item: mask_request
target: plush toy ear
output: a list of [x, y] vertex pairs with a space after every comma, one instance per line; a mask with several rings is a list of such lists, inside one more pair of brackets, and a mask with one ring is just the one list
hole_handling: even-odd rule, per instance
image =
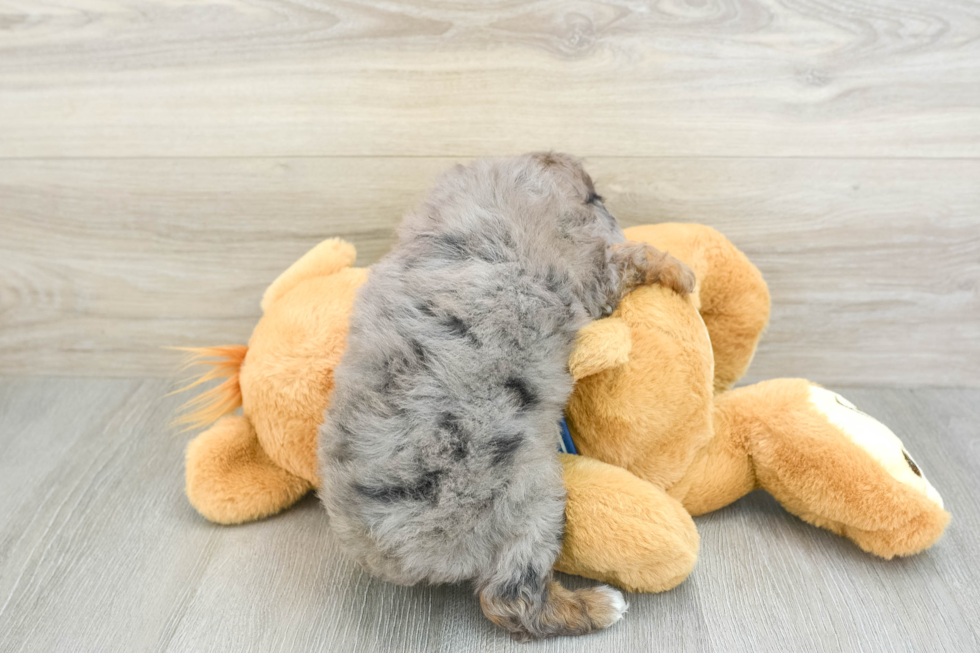
[[338, 238], [331, 238], [321, 242], [279, 275], [267, 289], [262, 299], [261, 306], [263, 313], [273, 303], [291, 290], [302, 281], [314, 277], [331, 275], [352, 265], [356, 258], [356, 251], [354, 246]]
[[599, 372], [624, 365], [628, 360], [632, 345], [631, 333], [628, 326], [622, 318], [611, 317], [592, 322], [578, 332], [575, 349], [569, 359], [569, 368], [575, 381]]

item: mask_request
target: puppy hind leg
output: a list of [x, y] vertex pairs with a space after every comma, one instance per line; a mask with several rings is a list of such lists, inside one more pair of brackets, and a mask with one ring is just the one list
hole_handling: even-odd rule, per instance
[[575, 590], [566, 589], [553, 578], [551, 567], [553, 560], [543, 563], [539, 560], [513, 564], [508, 572], [501, 570], [491, 578], [481, 582], [479, 592], [481, 606], [486, 616], [497, 625], [509, 631], [514, 640], [524, 641], [557, 636], [583, 635], [610, 626], [622, 617], [628, 606], [620, 592], [607, 586]]

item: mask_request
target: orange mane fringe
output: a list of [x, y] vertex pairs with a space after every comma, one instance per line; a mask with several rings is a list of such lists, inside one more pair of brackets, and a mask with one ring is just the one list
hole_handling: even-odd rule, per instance
[[178, 409], [181, 414], [172, 422], [174, 426], [182, 427], [182, 431], [206, 427], [221, 417], [232, 412], [242, 405], [242, 397], [239, 379], [239, 371], [248, 350], [246, 345], [221, 346], [196, 348], [186, 347], [177, 347], [171, 348], [190, 354], [182, 370], [187, 370], [193, 367], [201, 366], [210, 367], [200, 377], [187, 385], [171, 392], [168, 396], [190, 390], [213, 379], [224, 378], [222, 383], [189, 400]]

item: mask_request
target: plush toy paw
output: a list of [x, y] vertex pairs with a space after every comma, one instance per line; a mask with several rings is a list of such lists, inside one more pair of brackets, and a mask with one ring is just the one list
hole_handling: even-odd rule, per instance
[[[854, 541], [865, 550], [886, 558], [915, 554], [927, 548], [940, 538], [950, 518], [944, 507], [942, 498], [900, 440], [888, 427], [862, 411], [842, 396], [813, 384], [809, 390], [809, 402], [841, 433], [876, 463], [895, 483], [890, 497], [876, 497], [888, 506], [888, 523], [878, 523], [868, 528], [863, 520], [859, 523], [840, 522], [840, 532]], [[871, 492], [865, 502], [871, 504], [877, 500]]]
[[186, 492], [190, 502], [198, 512], [210, 520], [222, 524], [235, 524], [262, 518], [276, 513], [295, 503], [312, 488], [311, 484], [276, 465], [262, 449], [250, 422], [242, 416], [229, 416], [221, 419], [189, 443], [186, 454]]
[[847, 537], [863, 549], [885, 558], [912, 555], [929, 547], [940, 538], [950, 518], [940, 496], [892, 430], [835, 393], [800, 379], [778, 379], [728, 393], [734, 399], [742, 396], [744, 406], [753, 405], [755, 423], [764, 425], [763, 435], [747, 440], [759, 485], [771, 493], [786, 509], [811, 523]]
[[557, 570], [610, 583], [631, 591], [660, 592], [673, 588], [687, 578], [695, 566], [699, 548], [699, 536], [691, 517], [681, 504], [662, 490], [623, 469], [583, 456], [560, 454], [568, 496], [566, 506], [566, 528], [561, 555], [555, 566]]
[[839, 394], [812, 384], [809, 390], [809, 402], [855, 444], [859, 446], [879, 464], [893, 478], [922, 494], [942, 508], [944, 504], [941, 497], [905, 448], [902, 442], [888, 427], [869, 415], [861, 411], [851, 402]]

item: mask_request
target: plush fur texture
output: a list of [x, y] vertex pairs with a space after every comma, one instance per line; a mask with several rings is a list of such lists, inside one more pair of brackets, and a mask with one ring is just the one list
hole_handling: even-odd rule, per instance
[[573, 384], [567, 364], [578, 329], [615, 308], [624, 292], [654, 279], [688, 291], [694, 279], [675, 259], [644, 245], [626, 242], [614, 218], [604, 209], [587, 174], [576, 160], [561, 154], [543, 154], [478, 161], [446, 172], [420, 208], [404, 218], [395, 249], [374, 266], [355, 303], [344, 356], [335, 374], [336, 389], [321, 432], [321, 496], [334, 532], [346, 551], [372, 573], [398, 583], [476, 581], [486, 615], [521, 639], [587, 633], [618, 620], [610, 592], [566, 592], [549, 579], [563, 534], [565, 493], [556, 452], [558, 425]]
[[[697, 272], [698, 286], [687, 300], [653, 287], [631, 292], [611, 317], [591, 323], [580, 332], [568, 364], [577, 382], [568, 410], [578, 446], [590, 455], [559, 455], [567, 494], [565, 534], [556, 568], [637, 591], [660, 592], [681, 583], [693, 568], [699, 550], [692, 515], [718, 509], [759, 486], [767, 489], [789, 510], [812, 523], [845, 536], [864, 549], [882, 557], [911, 555], [937, 542], [950, 516], [922, 491], [888, 474], [878, 460], [822, 414], [810, 399], [812, 385], [800, 379], [780, 379], [725, 392], [746, 371], [769, 314], [769, 296], [759, 271], [728, 241], [712, 229], [699, 225], [662, 224], [626, 229], [627, 238], [648, 242], [685, 260]], [[315, 450], [316, 429], [333, 390], [333, 370], [340, 360], [355, 292], [369, 276], [366, 269], [348, 267], [355, 258], [352, 247], [331, 239], [287, 271], [273, 287], [289, 288], [268, 302], [239, 369], [240, 350], [232, 350], [220, 374], [239, 374], [245, 418], [225, 416], [189, 445], [187, 455], [187, 494], [200, 513], [219, 523], [242, 523], [285, 509], [300, 497], [294, 477], [318, 487]], [[226, 386], [231, 398], [224, 406], [235, 405], [234, 387]], [[227, 397], [213, 394], [209, 401], [220, 405]], [[656, 469], [677, 464], [681, 469]]]
[[693, 570], [699, 550], [699, 536], [693, 521], [681, 503], [658, 488], [624, 469], [585, 456], [560, 454], [568, 495], [566, 507], [566, 532], [561, 556], [556, 566], [563, 571], [592, 577], [632, 591], [653, 592], [665, 591], [681, 583]]
[[[202, 415], [213, 420], [213, 415], [230, 412], [241, 404], [244, 418], [224, 417], [190, 444], [187, 451], [186, 474], [187, 495], [195, 509], [213, 521], [230, 525], [273, 515], [296, 501], [311, 488], [319, 487], [316, 433], [334, 387], [333, 374], [342, 356], [355, 294], [369, 276], [366, 268], [351, 268], [356, 252], [351, 245], [338, 239], [325, 240], [281, 275], [266, 292], [262, 303], [265, 313], [255, 329], [247, 347], [195, 350], [196, 362], [206, 363], [209, 355], [214, 369], [204, 377], [229, 377], [203, 401], [191, 405], [190, 421], [199, 421]], [[279, 479], [278, 486], [269, 479]]]
[[[677, 255], [694, 269], [700, 281], [694, 293], [684, 298], [654, 286], [639, 288], [624, 299], [612, 317], [584, 329], [572, 358], [577, 384], [565, 414], [580, 453], [622, 468], [650, 484], [629, 492], [649, 504], [675, 499], [693, 516], [716, 510], [761, 487], [770, 492], [788, 510], [811, 523], [850, 538], [863, 549], [885, 558], [921, 552], [939, 540], [950, 517], [914, 462], [907, 463], [920, 482], [911, 485], [881, 464], [882, 452], [866, 449], [813, 404], [813, 384], [801, 379], [778, 379], [726, 392], [747, 368], [769, 314], [769, 295], [760, 274], [734, 246], [715, 231], [699, 225], [662, 224], [625, 230], [628, 238], [646, 240]], [[589, 545], [605, 531], [591, 531], [597, 522], [569, 519], [564, 546], [574, 555], [561, 556], [559, 570], [603, 579], [625, 567], [622, 560], [610, 565], [607, 551], [598, 552]], [[677, 581], [674, 569], [649, 566], [635, 587], [665, 587]], [[657, 557], [691, 553], [691, 545], [663, 539]], [[911, 460], [896, 437], [880, 445], [895, 448], [890, 458]], [[675, 517], [675, 529], [686, 527], [686, 518]], [[866, 428], [882, 425], [864, 414]], [[619, 319], [613, 327], [599, 326]]]
[[312, 487], [311, 482], [292, 474], [273, 462], [261, 445], [251, 424], [245, 417], [231, 416], [221, 420], [204, 434], [191, 442], [187, 450], [187, 495], [192, 505], [207, 518], [218, 523], [233, 523], [258, 519], [274, 514], [283, 505], [290, 505], [308, 492]]

